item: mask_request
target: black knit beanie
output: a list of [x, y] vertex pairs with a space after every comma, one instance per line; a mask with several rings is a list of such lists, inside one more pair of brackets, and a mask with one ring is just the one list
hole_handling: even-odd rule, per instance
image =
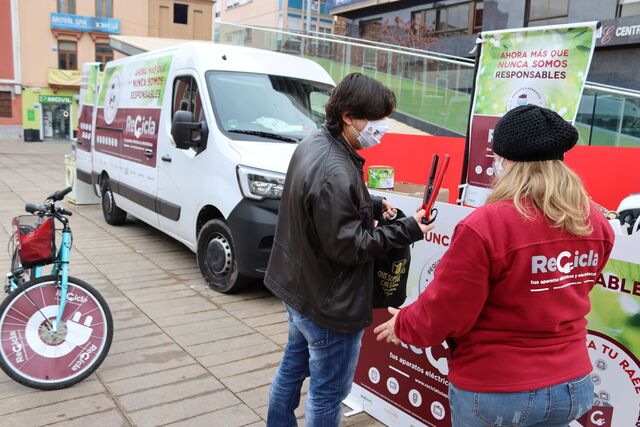
[[565, 152], [575, 146], [579, 136], [577, 130], [554, 111], [534, 105], [524, 105], [511, 110], [502, 117], [494, 129], [493, 140], [493, 151], [498, 155], [508, 160], [517, 161], [563, 160]]

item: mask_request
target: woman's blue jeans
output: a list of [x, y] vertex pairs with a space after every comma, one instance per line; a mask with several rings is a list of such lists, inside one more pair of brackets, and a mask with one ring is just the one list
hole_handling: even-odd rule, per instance
[[339, 427], [341, 412], [341, 403], [350, 392], [361, 345], [363, 330], [352, 334], [345, 334], [327, 329], [317, 324], [309, 317], [287, 306], [289, 314], [289, 329], [287, 346], [270, 390], [267, 427], [297, 426], [294, 410], [299, 406], [301, 386], [306, 377], [310, 377], [310, 381], [305, 414], [305, 424], [310, 427]]
[[590, 375], [582, 377], [557, 385], [532, 391], [509, 393], [481, 393], [462, 390], [450, 384], [449, 389], [449, 397], [453, 427], [520, 426], [543, 426], [547, 427], [566, 426], [572, 421], [580, 417], [590, 409], [594, 401], [594, 387]]

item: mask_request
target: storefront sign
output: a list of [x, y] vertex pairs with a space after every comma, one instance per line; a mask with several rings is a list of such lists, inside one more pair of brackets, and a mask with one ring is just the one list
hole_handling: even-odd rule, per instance
[[120, 20], [111, 18], [97, 17], [82, 16], [71, 14], [52, 12], [50, 21], [51, 29], [57, 29], [78, 31], [85, 32], [100, 32], [114, 34], [120, 34]]
[[39, 98], [39, 102], [43, 104], [71, 104], [72, 102], [72, 98], [71, 96], [67, 96], [45, 95], [40, 95]]
[[520, 105], [533, 104], [554, 110], [566, 120], [574, 122], [593, 53], [596, 33], [596, 22], [584, 24], [576, 24], [486, 32], [481, 33], [481, 51], [476, 79], [469, 138], [469, 165], [466, 177], [467, 185], [464, 201], [469, 206], [481, 206], [485, 201], [494, 178], [492, 141], [493, 129], [501, 117], [510, 110]]
[[621, 18], [613, 20], [607, 20], [601, 21], [601, 28], [599, 31], [599, 36], [596, 42], [596, 47], [614, 46], [619, 45], [636, 44], [640, 44], [640, 16], [633, 16], [631, 17]]

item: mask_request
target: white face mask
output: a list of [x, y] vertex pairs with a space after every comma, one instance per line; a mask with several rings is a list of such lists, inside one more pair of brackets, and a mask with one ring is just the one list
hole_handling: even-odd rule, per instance
[[372, 121], [367, 121], [367, 122], [363, 130], [359, 133], [353, 125], [351, 126], [358, 136], [358, 140], [363, 148], [369, 148], [374, 146], [380, 144], [381, 140], [384, 135], [389, 129], [389, 123], [387, 119], [380, 120]]
[[500, 158], [494, 157], [493, 166], [494, 172], [497, 177], [503, 174], [505, 169], [504, 170], [503, 163], [504, 159]]

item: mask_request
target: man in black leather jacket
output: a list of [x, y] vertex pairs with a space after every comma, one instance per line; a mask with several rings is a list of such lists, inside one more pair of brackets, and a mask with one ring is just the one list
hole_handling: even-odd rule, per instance
[[341, 401], [349, 394], [358, 357], [363, 329], [371, 322], [373, 275], [373, 258], [383, 256], [390, 248], [407, 246], [420, 239], [433, 227], [420, 224], [424, 211], [382, 227], [374, 228], [374, 221], [393, 214], [394, 209], [386, 200], [370, 196], [363, 179], [364, 159], [355, 151], [377, 144], [388, 127], [385, 120], [395, 108], [395, 94], [375, 80], [355, 72], [346, 77], [334, 90], [326, 106], [327, 120], [324, 126], [304, 139], [294, 153], [288, 171], [281, 201], [275, 238], [265, 279], [266, 286], [284, 302], [289, 313], [289, 338], [283, 359], [271, 388], [267, 425], [272, 426], [297, 425], [293, 410], [299, 405], [301, 385], [306, 377], [311, 376], [306, 409], [306, 425], [338, 426], [340, 417]]

